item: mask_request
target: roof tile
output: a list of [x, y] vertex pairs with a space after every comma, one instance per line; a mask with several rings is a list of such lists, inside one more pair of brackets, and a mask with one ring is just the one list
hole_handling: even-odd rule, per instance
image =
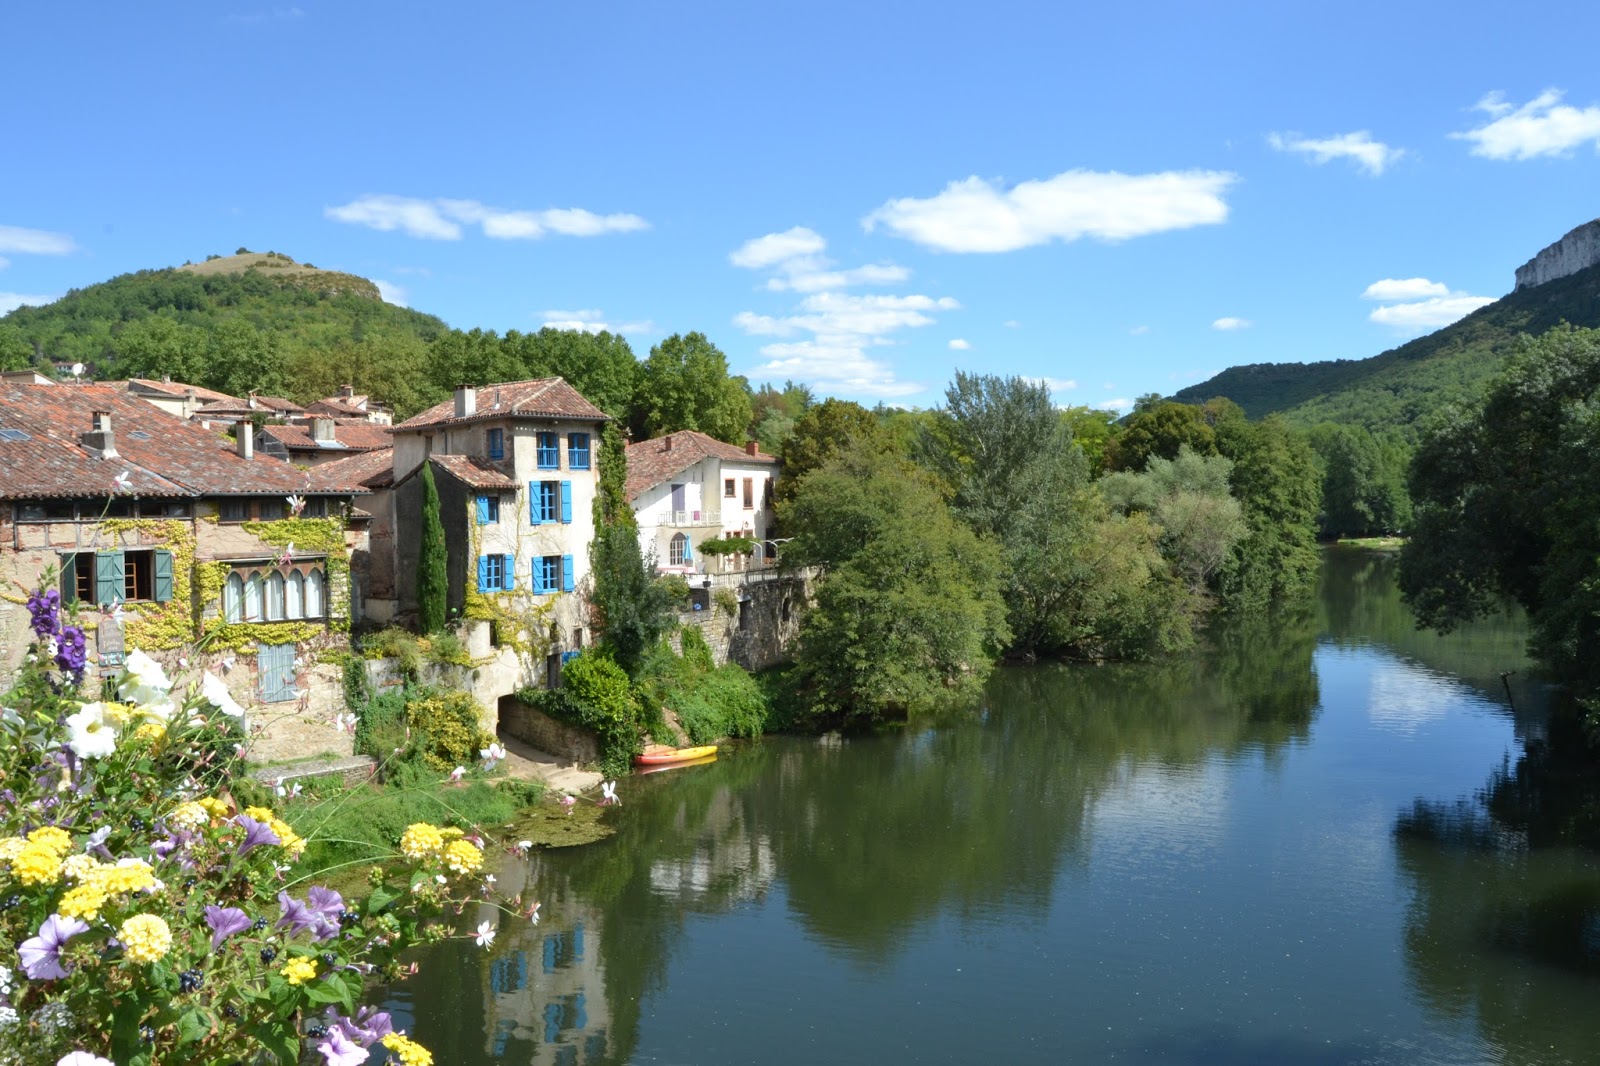
[[476, 389], [476, 414], [463, 418], [456, 417], [454, 397], [423, 411], [395, 427], [396, 431], [418, 430], [435, 425], [509, 417], [540, 417], [603, 421], [609, 418], [562, 378], [552, 377], [484, 386]]
[[696, 431], [681, 431], [629, 445], [626, 449], [628, 473], [625, 492], [630, 501], [646, 490], [688, 469], [708, 457], [715, 457], [726, 461], [756, 464], [776, 464], [779, 460], [775, 457], [758, 451], [754, 454]]

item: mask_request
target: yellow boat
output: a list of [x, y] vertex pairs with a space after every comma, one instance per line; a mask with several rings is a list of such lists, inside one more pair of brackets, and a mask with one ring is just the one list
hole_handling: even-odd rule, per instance
[[702, 759], [716, 754], [718, 750], [718, 745], [706, 745], [702, 746], [675, 749], [662, 747], [647, 751], [634, 757], [635, 764], [641, 766], [662, 766]]

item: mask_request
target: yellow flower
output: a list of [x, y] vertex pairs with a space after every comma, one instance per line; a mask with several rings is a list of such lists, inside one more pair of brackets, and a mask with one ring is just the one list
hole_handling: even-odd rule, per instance
[[58, 827], [52, 826], [46, 826], [35, 830], [28, 835], [28, 843], [42, 845], [51, 849], [60, 857], [64, 857], [74, 849], [70, 834]]
[[297, 986], [314, 978], [317, 971], [315, 960], [303, 957], [295, 957], [286, 962], [280, 969], [280, 973], [289, 984]]
[[100, 861], [92, 856], [84, 853], [77, 853], [64, 858], [62, 865], [62, 873], [67, 879], [80, 881], [93, 875], [101, 866]]
[[185, 830], [196, 830], [208, 824], [211, 816], [205, 807], [200, 803], [192, 801], [186, 801], [178, 805], [168, 816], [168, 820], [174, 827]]
[[89, 881], [107, 894], [120, 893], [129, 893], [152, 887], [156, 882], [152, 867], [142, 859], [123, 859], [114, 866], [103, 866], [91, 875]]
[[63, 916], [93, 921], [98, 918], [100, 909], [104, 906], [107, 900], [107, 894], [97, 885], [90, 883], [75, 887], [64, 894], [58, 906], [58, 910]]
[[146, 742], [155, 742], [165, 737], [166, 727], [164, 723], [156, 721], [145, 721], [136, 727], [132, 735], [135, 741]]
[[59, 880], [62, 862], [60, 855], [52, 848], [44, 844], [29, 841], [18, 853], [12, 863], [12, 875], [23, 885], [51, 884]]
[[275, 819], [275, 813], [269, 809], [258, 806], [250, 806], [245, 809], [244, 814], [249, 817], [259, 822], [269, 823]]
[[142, 914], [131, 917], [123, 922], [118, 931], [118, 937], [123, 943], [126, 957], [136, 963], [154, 962], [166, 955], [172, 945], [172, 934], [167, 922], [158, 916], [149, 914]]
[[107, 701], [101, 704], [103, 717], [118, 726], [123, 725], [130, 719], [133, 709], [130, 704]]
[[440, 829], [442, 837], [448, 840], [457, 839], [464, 836], [464, 830], [453, 826]]
[[446, 866], [456, 874], [471, 874], [481, 869], [483, 862], [482, 852], [471, 843], [465, 840], [454, 840], [444, 847], [443, 855]]
[[229, 813], [229, 809], [226, 803], [214, 797], [206, 797], [196, 801], [211, 817], [218, 819], [225, 819]]
[[23, 837], [11, 836], [0, 840], [0, 861], [8, 864], [14, 860], [28, 842]]
[[402, 1066], [433, 1066], [433, 1057], [429, 1051], [421, 1045], [398, 1033], [392, 1033], [382, 1039], [383, 1045], [394, 1054]]
[[416, 861], [421, 861], [438, 855], [444, 846], [444, 836], [439, 828], [427, 823], [414, 823], [405, 830], [400, 841], [400, 849], [407, 858]]

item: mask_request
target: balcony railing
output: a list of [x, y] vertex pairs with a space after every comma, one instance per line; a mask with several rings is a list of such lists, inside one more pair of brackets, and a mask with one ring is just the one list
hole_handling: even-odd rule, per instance
[[686, 510], [684, 511], [669, 511], [666, 520], [666, 524], [672, 526], [688, 526], [693, 527], [721, 525], [721, 516], [720, 511], [712, 510]]

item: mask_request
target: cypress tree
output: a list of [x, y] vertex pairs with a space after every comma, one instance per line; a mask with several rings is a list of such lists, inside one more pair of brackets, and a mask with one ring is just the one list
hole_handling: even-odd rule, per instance
[[440, 512], [440, 503], [430, 464], [424, 463], [421, 477], [423, 489], [422, 530], [416, 585], [419, 629], [427, 635], [443, 630], [445, 625], [448, 593], [447, 554]]

